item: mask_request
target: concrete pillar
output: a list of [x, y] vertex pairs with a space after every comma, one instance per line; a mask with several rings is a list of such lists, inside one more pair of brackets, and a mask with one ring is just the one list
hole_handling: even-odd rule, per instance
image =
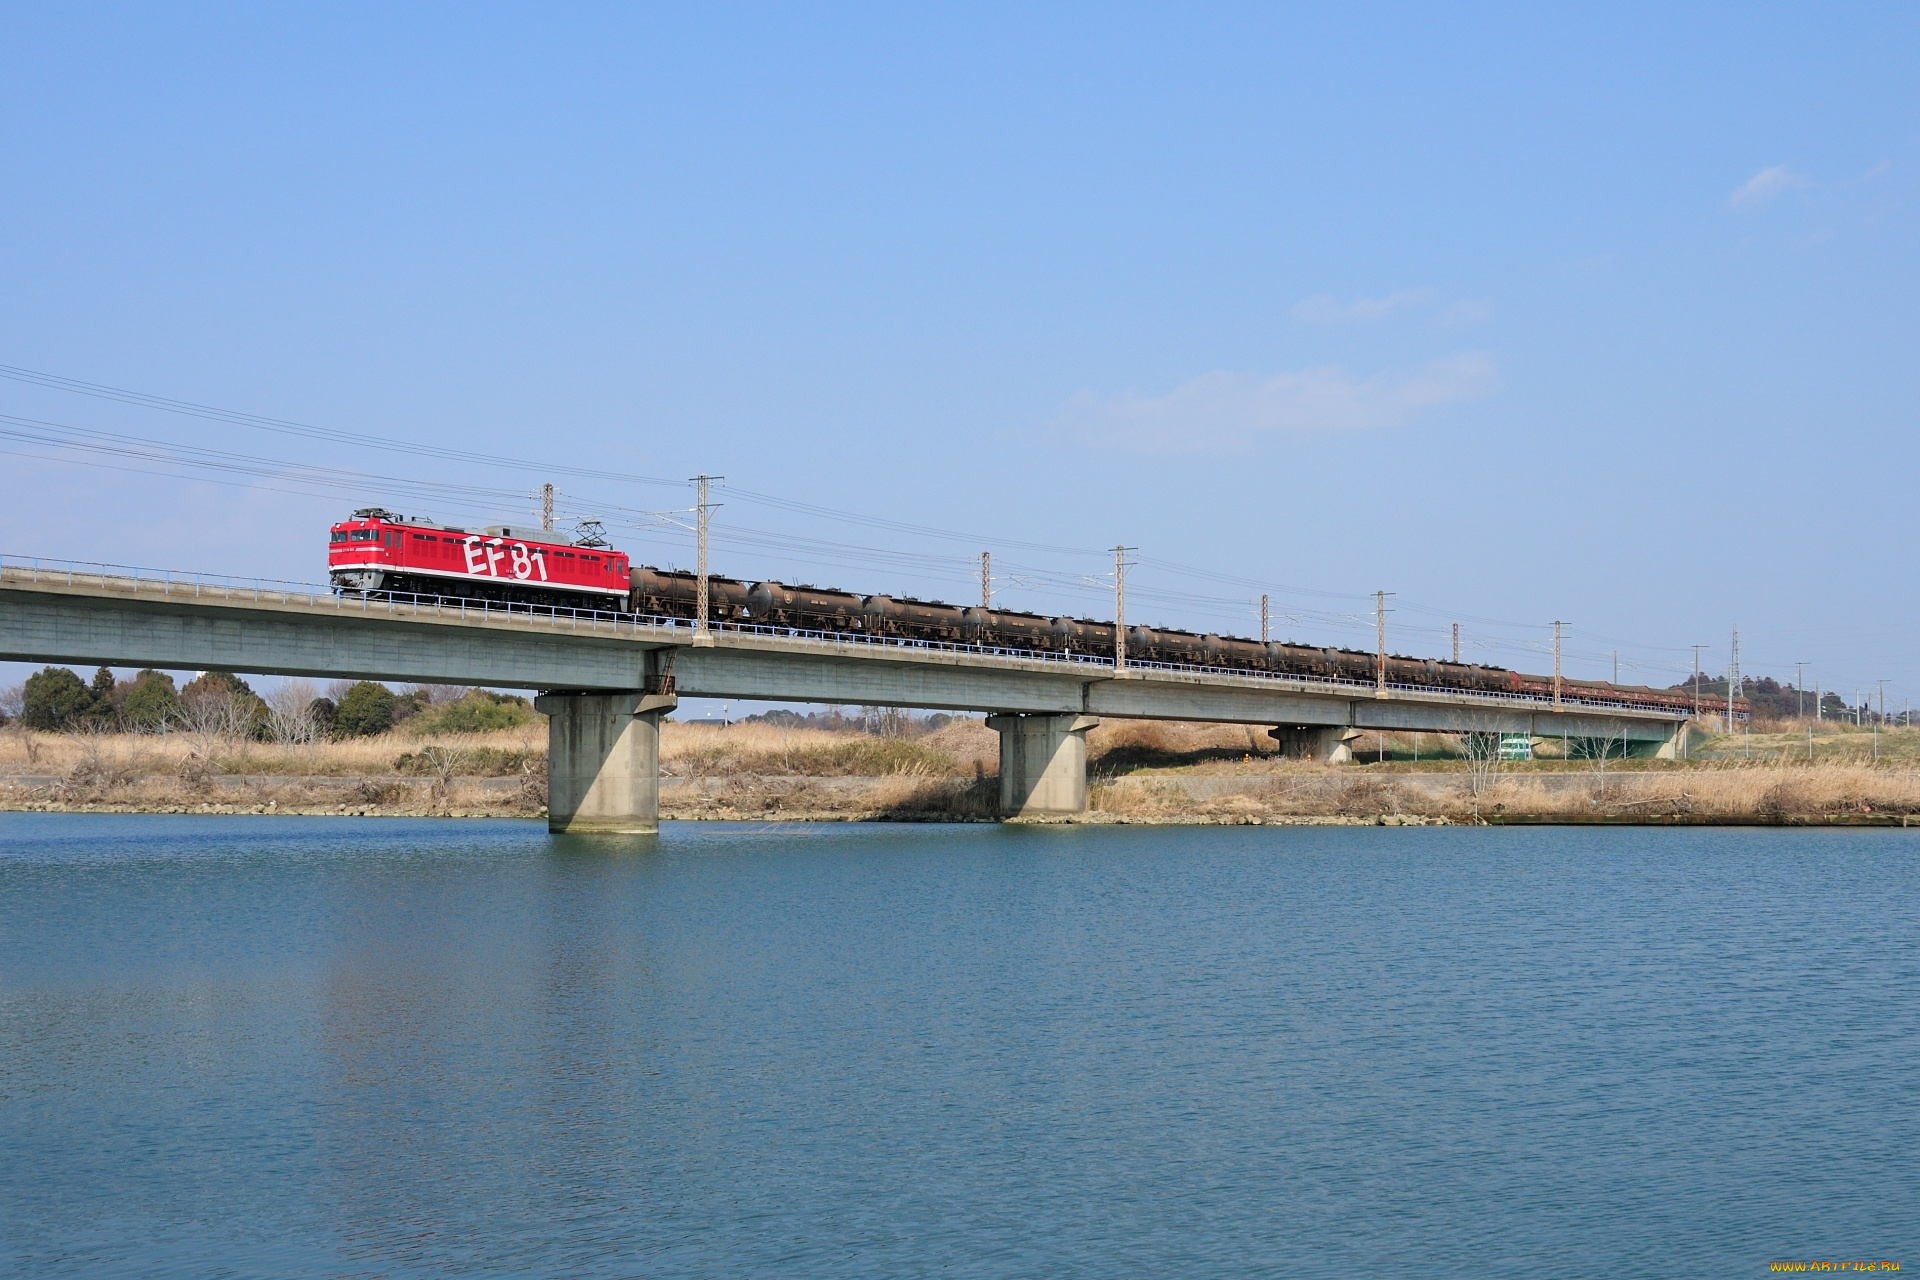
[[548, 807], [550, 833], [652, 834], [658, 831], [659, 791], [659, 725], [661, 716], [678, 706], [674, 694], [631, 693], [544, 693], [535, 699], [535, 707], [549, 717]]
[[1268, 731], [1269, 736], [1275, 739], [1282, 754], [1290, 758], [1307, 759], [1329, 763], [1349, 763], [1354, 759], [1351, 742], [1363, 736], [1360, 730], [1343, 726], [1280, 726]]
[[1087, 759], [1086, 732], [1100, 722], [1084, 715], [990, 715], [985, 723], [1000, 734], [1000, 811], [1004, 818], [1028, 818], [1076, 815], [1085, 812], [1087, 799], [1086, 768]]
[[[1670, 737], [1664, 741], [1656, 744], [1651, 754], [1655, 759], [1670, 760], [1687, 759], [1690, 722], [1681, 722], [1675, 729]], [[1638, 747], [1644, 750], [1646, 744], [1629, 743], [1629, 755], [1642, 753], [1631, 748]]]

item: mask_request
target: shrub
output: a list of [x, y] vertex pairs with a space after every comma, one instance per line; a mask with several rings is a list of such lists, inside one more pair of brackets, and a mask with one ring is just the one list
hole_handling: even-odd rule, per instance
[[319, 697], [312, 700], [308, 708], [308, 714], [312, 720], [320, 737], [334, 737], [337, 733], [337, 708], [333, 700], [323, 697]]
[[[544, 753], [508, 750], [483, 746], [455, 751], [457, 767], [454, 771], [461, 776], [497, 777], [520, 775], [531, 765], [544, 767]], [[432, 775], [440, 771], [447, 760], [440, 748], [428, 747], [419, 752], [404, 752], [394, 761], [394, 772], [412, 776]]]
[[[102, 713], [101, 699], [70, 669], [48, 667], [28, 678], [24, 687], [22, 721], [28, 728], [52, 731], [65, 730]], [[110, 714], [110, 704], [106, 704], [106, 712]]]
[[121, 716], [128, 725], [140, 729], [157, 730], [174, 718], [179, 705], [179, 697], [171, 677], [161, 672], [148, 669], [139, 672], [121, 702]]
[[441, 705], [421, 713], [410, 722], [409, 731], [428, 735], [481, 733], [517, 727], [534, 722], [538, 717], [528, 700], [519, 696], [474, 690], [459, 700]]
[[353, 685], [342, 695], [337, 706], [334, 721], [336, 737], [373, 736], [387, 732], [394, 726], [397, 697], [384, 685], [369, 681], [362, 681]]

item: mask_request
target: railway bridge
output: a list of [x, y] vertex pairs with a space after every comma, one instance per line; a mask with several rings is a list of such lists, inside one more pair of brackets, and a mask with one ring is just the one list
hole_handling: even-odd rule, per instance
[[1082, 657], [727, 625], [699, 633], [685, 620], [577, 610], [338, 596], [327, 588], [10, 558], [0, 563], [0, 659], [530, 689], [549, 720], [549, 813], [553, 831], [640, 833], [657, 830], [659, 723], [681, 696], [983, 711], [1000, 737], [1001, 809], [1006, 817], [1033, 818], [1081, 813], [1086, 805], [1086, 731], [1104, 718], [1205, 721], [1265, 726], [1288, 753], [1333, 761], [1352, 758], [1348, 743], [1368, 729], [1615, 740], [1633, 754], [1672, 757], [1684, 751], [1685, 717], [1673, 710], [1311, 677], [1096, 661]]

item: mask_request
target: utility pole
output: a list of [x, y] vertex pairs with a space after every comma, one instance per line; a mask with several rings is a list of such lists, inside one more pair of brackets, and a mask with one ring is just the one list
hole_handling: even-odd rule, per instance
[[1613, 665], [1613, 678], [1611, 683], [1617, 686], [1619, 683], [1619, 650], [1612, 651]]
[[1879, 688], [1879, 722], [1886, 723], [1885, 677], [1877, 681]]
[[542, 485], [542, 530], [549, 532], [553, 529], [554, 486], [550, 481]]
[[1124, 557], [1127, 551], [1134, 549], [1119, 544], [1114, 548], [1115, 558], [1115, 591], [1116, 595], [1115, 614], [1115, 672], [1123, 672], [1126, 668], [1126, 627], [1124, 611], [1125, 601], [1125, 571], [1127, 564]]
[[1707, 646], [1699, 644], [1695, 644], [1691, 646], [1694, 652], [1693, 699], [1693, 718], [1699, 720], [1701, 711], [1700, 704], [1700, 651]]
[[981, 588], [981, 610], [991, 610], [991, 559], [990, 552], [984, 550], [981, 554], [980, 580]]
[[1737, 625], [1732, 630], [1731, 652], [1728, 679], [1727, 729], [1729, 736], [1734, 726], [1734, 706], [1740, 681], [1739, 666], [1739, 637]]
[[1804, 672], [1805, 662], [1795, 662], [1797, 671], [1795, 684], [1796, 692], [1796, 708], [1797, 718], [1804, 718]]
[[1818, 681], [1816, 684], [1816, 721], [1823, 721], [1823, 687]]
[[1563, 621], [1555, 620], [1552, 625], [1554, 629], [1553, 646], [1554, 669], [1553, 674], [1553, 707], [1556, 712], [1560, 711], [1562, 704], [1562, 633]]
[[1376, 672], [1376, 698], [1383, 699], [1387, 697], [1387, 674], [1385, 628], [1385, 612], [1384, 602], [1388, 593], [1383, 590], [1376, 592], [1376, 625], [1377, 647]]
[[1264, 592], [1260, 599], [1260, 633], [1262, 645], [1269, 643], [1270, 639], [1270, 628], [1269, 624], [1270, 612], [1270, 595]]
[[1460, 662], [1460, 626], [1456, 621], [1452, 626], [1452, 662], [1457, 666]]
[[724, 478], [702, 474], [694, 478], [697, 488], [697, 514], [696, 529], [697, 551], [697, 598], [694, 640], [696, 644], [711, 644], [710, 620], [710, 587], [708, 565], [709, 525], [712, 505], [709, 501], [709, 488], [711, 480]]

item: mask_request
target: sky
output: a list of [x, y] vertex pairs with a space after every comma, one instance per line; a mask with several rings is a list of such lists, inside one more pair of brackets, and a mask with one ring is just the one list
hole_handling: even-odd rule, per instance
[[1744, 671], [1903, 698], [1920, 694], [1910, 573], [1920, 311], [1920, 12], [1909, 7], [955, 6], [40, 6], [0, 5], [0, 553], [323, 581], [325, 526], [373, 503], [448, 521], [525, 519], [541, 482], [559, 486], [562, 523], [595, 516], [638, 561], [691, 565], [688, 476], [715, 474], [714, 572], [974, 602], [982, 551], [991, 551], [999, 607], [1111, 617], [1113, 546], [1129, 546], [1128, 621], [1255, 635], [1264, 592], [1277, 638], [1371, 647], [1374, 591], [1388, 591], [1390, 649], [1444, 657], [1458, 621], [1467, 659], [1542, 671], [1562, 619], [1570, 673], [1661, 684], [1724, 667], [1738, 625]]

